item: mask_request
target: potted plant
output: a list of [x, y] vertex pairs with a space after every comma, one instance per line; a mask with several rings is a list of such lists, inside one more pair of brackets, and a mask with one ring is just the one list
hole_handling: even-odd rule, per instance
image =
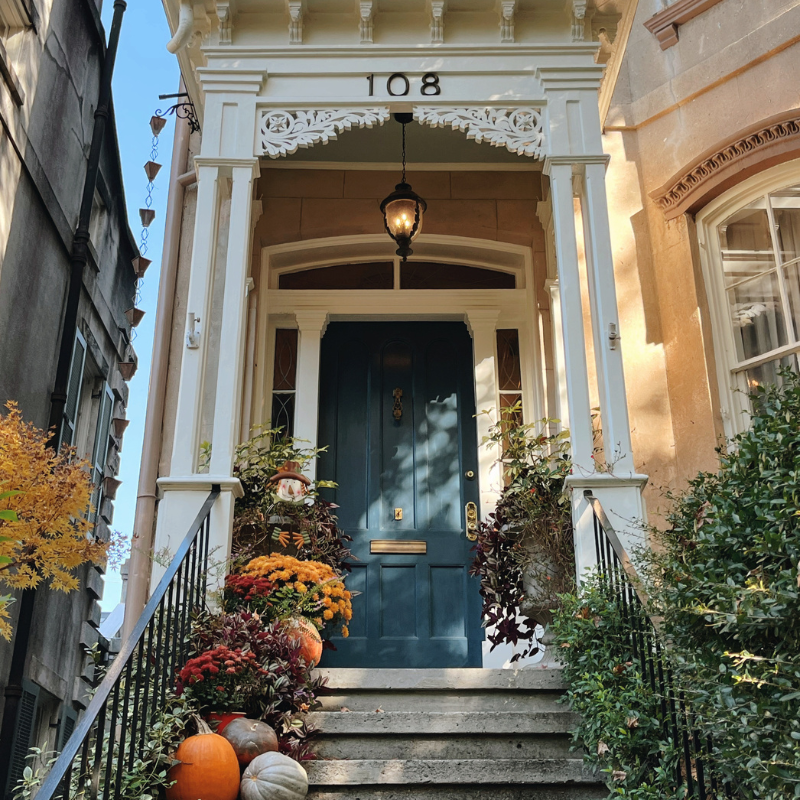
[[253, 696], [258, 694], [261, 682], [259, 678], [267, 673], [259, 664], [256, 654], [251, 650], [243, 650], [239, 647], [232, 648], [222, 644], [200, 653], [187, 661], [179, 674], [178, 692], [188, 694], [203, 712], [206, 720], [215, 725], [216, 732], [221, 733], [229, 722], [236, 717], [245, 716], [245, 707]]
[[531, 642], [526, 651], [516, 654], [513, 661], [537, 651], [534, 634], [537, 623], [545, 627], [552, 621], [552, 611], [560, 606], [560, 595], [574, 589], [574, 553], [571, 504], [565, 480], [572, 470], [567, 432], [548, 433], [552, 420], [545, 420], [531, 424], [522, 424], [519, 405], [505, 410], [484, 442], [484, 446], [498, 448], [505, 485], [495, 510], [479, 528], [472, 574], [480, 578], [486, 624], [493, 627], [487, 636], [491, 644]]

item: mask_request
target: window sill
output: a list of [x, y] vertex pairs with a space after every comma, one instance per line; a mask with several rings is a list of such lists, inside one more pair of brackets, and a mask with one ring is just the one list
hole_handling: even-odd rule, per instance
[[678, 28], [718, 3], [721, 0], [678, 0], [667, 8], [659, 12], [643, 24], [655, 35], [663, 51], [678, 43]]

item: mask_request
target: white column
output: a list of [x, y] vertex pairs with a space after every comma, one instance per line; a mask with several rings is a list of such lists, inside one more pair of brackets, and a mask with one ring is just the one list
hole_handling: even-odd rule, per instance
[[[319, 410], [319, 383], [321, 339], [327, 325], [327, 312], [316, 310], [294, 312], [299, 332], [297, 363], [294, 433], [295, 438], [305, 440], [302, 446], [313, 448], [317, 446]], [[305, 471], [312, 480], [315, 476], [316, 462], [311, 462]]]
[[499, 398], [496, 363], [496, 332], [499, 312], [496, 308], [467, 311], [469, 327], [472, 334], [474, 359], [476, 414], [478, 449], [478, 472], [480, 495], [480, 515], [483, 520], [494, 510], [502, 490], [502, 474], [498, 460], [503, 454], [496, 448], [492, 448], [482, 444], [484, 438], [488, 436], [492, 427], [499, 419]]
[[634, 467], [620, 342], [615, 337], [619, 336], [619, 325], [605, 182], [606, 157], [600, 157], [596, 162], [586, 163], [581, 201], [584, 223], [589, 291], [591, 306], [605, 458], [615, 471], [632, 472]]
[[258, 295], [253, 288], [252, 279], [248, 279], [248, 288], [247, 336], [244, 369], [245, 367], [242, 408], [242, 422], [239, 437], [240, 441], [247, 441], [251, 435], [252, 419], [253, 379], [255, 368], [255, 356], [257, 331]]
[[258, 176], [258, 160], [252, 159], [231, 166], [231, 207], [220, 335], [220, 354], [216, 385], [210, 476], [232, 476], [235, 447], [239, 439], [246, 319], [246, 287], [249, 271], [251, 240], [250, 214], [254, 178]]
[[570, 426], [568, 398], [565, 369], [565, 355], [559, 282], [555, 280], [546, 280], [545, 285], [550, 297], [550, 315], [555, 377], [555, 396], [557, 407], [557, 415], [561, 423], [561, 428], [568, 430]]
[[564, 347], [564, 372], [567, 388], [572, 454], [576, 470], [592, 471], [593, 440], [582, 303], [573, 199], [573, 165], [561, 159], [548, 159], [545, 164], [545, 172], [550, 175], [556, 255], [559, 279], [561, 319]]

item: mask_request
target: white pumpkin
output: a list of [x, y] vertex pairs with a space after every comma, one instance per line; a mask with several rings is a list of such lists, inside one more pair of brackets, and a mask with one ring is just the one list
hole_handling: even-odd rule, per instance
[[240, 793], [241, 800], [300, 800], [308, 794], [308, 778], [305, 769], [298, 763], [285, 755], [275, 752], [268, 752], [254, 758], [246, 768], [241, 782]]

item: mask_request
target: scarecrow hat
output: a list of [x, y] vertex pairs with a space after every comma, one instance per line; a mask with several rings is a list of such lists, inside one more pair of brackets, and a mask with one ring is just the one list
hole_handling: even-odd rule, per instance
[[308, 487], [311, 483], [309, 478], [299, 472], [300, 464], [294, 461], [286, 461], [268, 481], [270, 483], [285, 479], [291, 479], [298, 480]]

